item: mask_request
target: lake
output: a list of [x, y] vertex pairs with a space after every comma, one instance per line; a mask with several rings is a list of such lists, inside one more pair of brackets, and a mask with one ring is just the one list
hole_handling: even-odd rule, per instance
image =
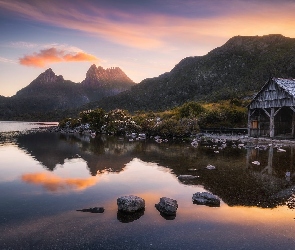
[[32, 130], [36, 129], [43, 128], [50, 126], [55, 126], [59, 124], [56, 122], [26, 122], [4, 121], [0, 121], [0, 133], [3, 132], [16, 132], [28, 130]]
[[[10, 137], [0, 134], [0, 249], [295, 249], [295, 184], [294, 147], [274, 144], [255, 145], [238, 141], [231, 142], [209, 141], [194, 147], [188, 142], [175, 142], [171, 141], [158, 143], [152, 139], [139, 141], [129, 141], [128, 138], [104, 135], [93, 138], [86, 135], [81, 135], [39, 132], [32, 132]], [[131, 194], [141, 197], [145, 200], [145, 210], [130, 216], [119, 213], [116, 201], [118, 197]], [[173, 220], [161, 215], [155, 207], [161, 197], [168, 197], [178, 201], [177, 216]], [[193, 193], [207, 191], [221, 198], [220, 207], [215, 207], [193, 204], [192, 199]], [[75, 211], [96, 206], [105, 208], [104, 213], [91, 213]], [[197, 177], [190, 180], [178, 178], [184, 175], [192, 175]], [[206, 169], [209, 164], [217, 168], [212, 170]], [[10, 123], [13, 132], [17, 124]], [[28, 124], [18, 124], [25, 130]]]

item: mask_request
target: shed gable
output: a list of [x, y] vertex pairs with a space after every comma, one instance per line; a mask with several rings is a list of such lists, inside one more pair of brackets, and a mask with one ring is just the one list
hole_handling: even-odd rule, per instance
[[249, 106], [250, 109], [261, 108], [269, 108], [273, 107], [277, 108], [287, 106], [285, 107], [295, 106], [295, 97], [294, 99], [295, 91], [295, 80], [284, 79], [276, 78], [272, 78], [267, 82], [255, 97], [252, 101]]

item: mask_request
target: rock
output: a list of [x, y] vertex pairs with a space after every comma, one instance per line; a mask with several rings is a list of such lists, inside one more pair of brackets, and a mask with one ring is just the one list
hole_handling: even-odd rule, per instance
[[117, 200], [118, 210], [123, 212], [132, 213], [145, 208], [145, 200], [139, 197], [133, 195], [129, 195], [127, 196], [123, 196], [118, 198]]
[[278, 147], [277, 152], [286, 152], [286, 150], [281, 148], [279, 148]]
[[200, 176], [186, 175], [180, 175], [179, 174], [178, 179], [182, 179], [189, 180], [198, 178]]
[[84, 212], [97, 213], [103, 213], [105, 209], [102, 207], [95, 207], [91, 208], [78, 210], [75, 211], [78, 211]]
[[202, 205], [213, 206], [220, 206], [220, 199], [216, 196], [208, 192], [198, 192], [194, 194], [193, 193], [192, 199], [194, 204]]
[[256, 165], [260, 165], [260, 162], [258, 161], [253, 161], [252, 164]]
[[165, 197], [161, 197], [163, 198], [160, 198], [160, 202], [157, 204], [155, 204], [155, 206], [159, 212], [164, 214], [165, 215], [176, 215], [176, 213], [178, 206], [177, 201], [173, 199]]
[[140, 140], [145, 140], [146, 138], [146, 134], [144, 133], [140, 133], [139, 132], [138, 137]]
[[210, 164], [209, 163], [206, 167], [206, 169], [211, 170], [215, 170], [216, 168], [216, 167]]

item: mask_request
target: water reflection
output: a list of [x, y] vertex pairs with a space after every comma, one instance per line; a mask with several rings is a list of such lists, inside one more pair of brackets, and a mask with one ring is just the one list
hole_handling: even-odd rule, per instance
[[69, 190], [80, 191], [92, 186], [93, 186], [98, 182], [98, 178], [94, 177], [84, 178], [86, 179], [80, 178], [62, 178], [51, 173], [46, 173], [42, 172], [44, 173], [37, 173], [23, 174], [21, 177], [22, 181], [23, 181], [30, 184], [40, 185], [48, 191], [53, 192], [61, 192]]
[[[19, 136], [17, 140], [17, 145], [44, 165], [48, 170], [53, 171], [59, 165], [64, 164], [66, 159], [74, 159], [79, 157], [85, 161], [92, 176], [101, 175], [107, 172], [121, 172], [132, 159], [137, 158], [146, 162], [154, 162], [161, 166], [166, 167], [168, 171], [176, 176], [183, 175], [193, 175], [199, 178], [184, 180], [180, 179], [179, 182], [185, 185], [202, 185], [205, 189], [218, 196], [229, 206], [244, 206], [275, 207], [286, 202], [293, 192], [294, 178], [294, 149], [290, 147], [280, 150], [272, 145], [257, 146], [253, 145], [238, 146], [230, 145], [226, 147], [221, 147], [208, 144], [196, 148], [184, 143], [166, 143], [158, 144], [154, 142], [142, 141], [130, 142], [121, 138], [115, 137], [100, 136], [93, 138], [86, 136], [38, 133]], [[33, 174], [23, 175], [22, 179], [27, 182], [41, 185], [48, 190], [53, 191], [62, 190], [70, 188], [78, 190], [97, 184], [98, 178], [72, 179], [62, 178], [55, 176], [35, 173]], [[209, 170], [205, 168], [209, 164], [216, 166], [216, 170]], [[259, 165], [252, 163], [259, 161]], [[218, 154], [216, 149], [218, 147]]]
[[[216, 153], [210, 145], [194, 148], [186, 143], [167, 143], [159, 144], [147, 141], [130, 142], [113, 137], [88, 138], [77, 136], [62, 136], [50, 134], [57, 139], [49, 139], [46, 135], [40, 134], [35, 136], [28, 135], [18, 139], [17, 144], [6, 145], [0, 149], [1, 172], [0, 187], [0, 229], [1, 233], [0, 242], [0, 249], [54, 249], [98, 249], [187, 249], [272, 249], [276, 246], [283, 249], [293, 249], [295, 241], [294, 229], [294, 195], [289, 198], [286, 205], [271, 209], [264, 208], [284, 203], [285, 199], [278, 195], [292, 189], [294, 180], [294, 169], [292, 163], [292, 148], [285, 147], [286, 152], [279, 152], [274, 146], [272, 154], [268, 147], [263, 151], [249, 145], [240, 149], [229, 146]], [[143, 198], [146, 202], [145, 210], [132, 217], [119, 214], [116, 199], [121, 196], [132, 194]], [[155, 205], [162, 196], [175, 198], [179, 205], [177, 216], [170, 221], [160, 215]], [[192, 201], [192, 194], [205, 191], [209, 191], [222, 199], [219, 207], [196, 206]], [[76, 209], [99, 207], [105, 207], [104, 213], [99, 214], [77, 212]], [[187, 180], [176, 178], [180, 175], [195, 175], [199, 178]], [[205, 169], [208, 164], [216, 166], [215, 170]], [[290, 170], [290, 182], [285, 177], [286, 171]], [[274, 195], [278, 196], [277, 200], [269, 201]], [[41, 147], [47, 152], [43, 153], [37, 147]], [[31, 139], [35, 140], [36, 145], [32, 145]], [[260, 165], [251, 164], [258, 160]], [[7, 178], [8, 173], [15, 178]], [[264, 169], [270, 165], [272, 170]], [[46, 157], [57, 157], [51, 160]], [[51, 163], [50, 168], [45, 163]]]
[[123, 144], [116, 140], [107, 140], [103, 137], [98, 137], [94, 139], [87, 136], [55, 134], [49, 133], [38, 133], [34, 134], [22, 135], [17, 138], [17, 145], [31, 155], [49, 170], [52, 171], [59, 165], [63, 165], [66, 159], [74, 159], [78, 157], [83, 159], [86, 163], [91, 175], [94, 176], [105, 171], [114, 172], [119, 172], [123, 170], [124, 165], [132, 160], [130, 153], [132, 150], [133, 145]]
[[129, 223], [134, 221], [137, 220], [144, 215], [144, 213], [145, 209], [140, 209], [142, 210], [139, 210], [133, 213], [125, 213], [119, 210], [118, 209], [117, 216], [118, 221], [122, 222], [123, 223]]
[[176, 218], [176, 214], [174, 215], [168, 215], [161, 212], [160, 213], [161, 217], [162, 217], [166, 220], [174, 220]]

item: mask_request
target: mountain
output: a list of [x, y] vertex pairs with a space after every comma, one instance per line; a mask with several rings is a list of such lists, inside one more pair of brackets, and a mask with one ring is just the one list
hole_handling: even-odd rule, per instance
[[[25, 120], [34, 118], [39, 119], [56, 119], [63, 111], [71, 109], [76, 109], [88, 103], [100, 100], [101, 98], [117, 94], [123, 91], [130, 89], [135, 83], [119, 68], [113, 68], [105, 70], [101, 67], [96, 68], [96, 66], [92, 65], [87, 72], [85, 80], [81, 83], [75, 83], [68, 80], [64, 80], [63, 76], [55, 74], [50, 68], [41, 74], [27, 86], [20, 90], [13, 96], [9, 98], [0, 96], [0, 120], [7, 120], [18, 119]], [[51, 118], [47, 117], [50, 113]]]
[[89, 69], [86, 74], [86, 78], [81, 83], [82, 87], [87, 93], [87, 95], [91, 100], [109, 96], [115, 95], [123, 91], [130, 89], [135, 83], [118, 67], [104, 69], [100, 66], [97, 67], [93, 64]]
[[81, 84], [85, 86], [92, 87], [100, 87], [111, 88], [115, 89], [116, 88], [120, 90], [125, 90], [131, 86], [129, 85], [134, 85], [134, 82], [118, 67], [116, 67], [104, 69], [100, 66], [96, 67], [94, 63], [89, 69], [86, 74], [86, 76], [85, 80], [83, 80]]
[[61, 75], [57, 76], [50, 68], [41, 74], [27, 86], [16, 93], [11, 99], [15, 104], [18, 112], [25, 112], [24, 108], [29, 112], [48, 112], [54, 110], [62, 110], [72, 108], [70, 107], [76, 108], [90, 101], [85, 94], [82, 88], [76, 83], [66, 80]]
[[170, 71], [154, 78], [146, 79], [134, 86], [128, 91], [123, 92], [115, 96], [104, 99], [86, 106], [90, 108], [101, 107], [107, 110], [118, 108], [126, 109], [130, 111], [143, 110], [162, 110], [180, 105], [188, 101], [216, 101], [224, 99], [237, 98], [249, 98], [263, 86], [270, 76], [289, 78], [295, 78], [295, 39], [285, 37], [281, 35], [269, 35], [265, 36], [237, 36], [230, 39], [223, 45], [211, 51], [207, 55], [201, 56], [189, 57], [182, 60]]

